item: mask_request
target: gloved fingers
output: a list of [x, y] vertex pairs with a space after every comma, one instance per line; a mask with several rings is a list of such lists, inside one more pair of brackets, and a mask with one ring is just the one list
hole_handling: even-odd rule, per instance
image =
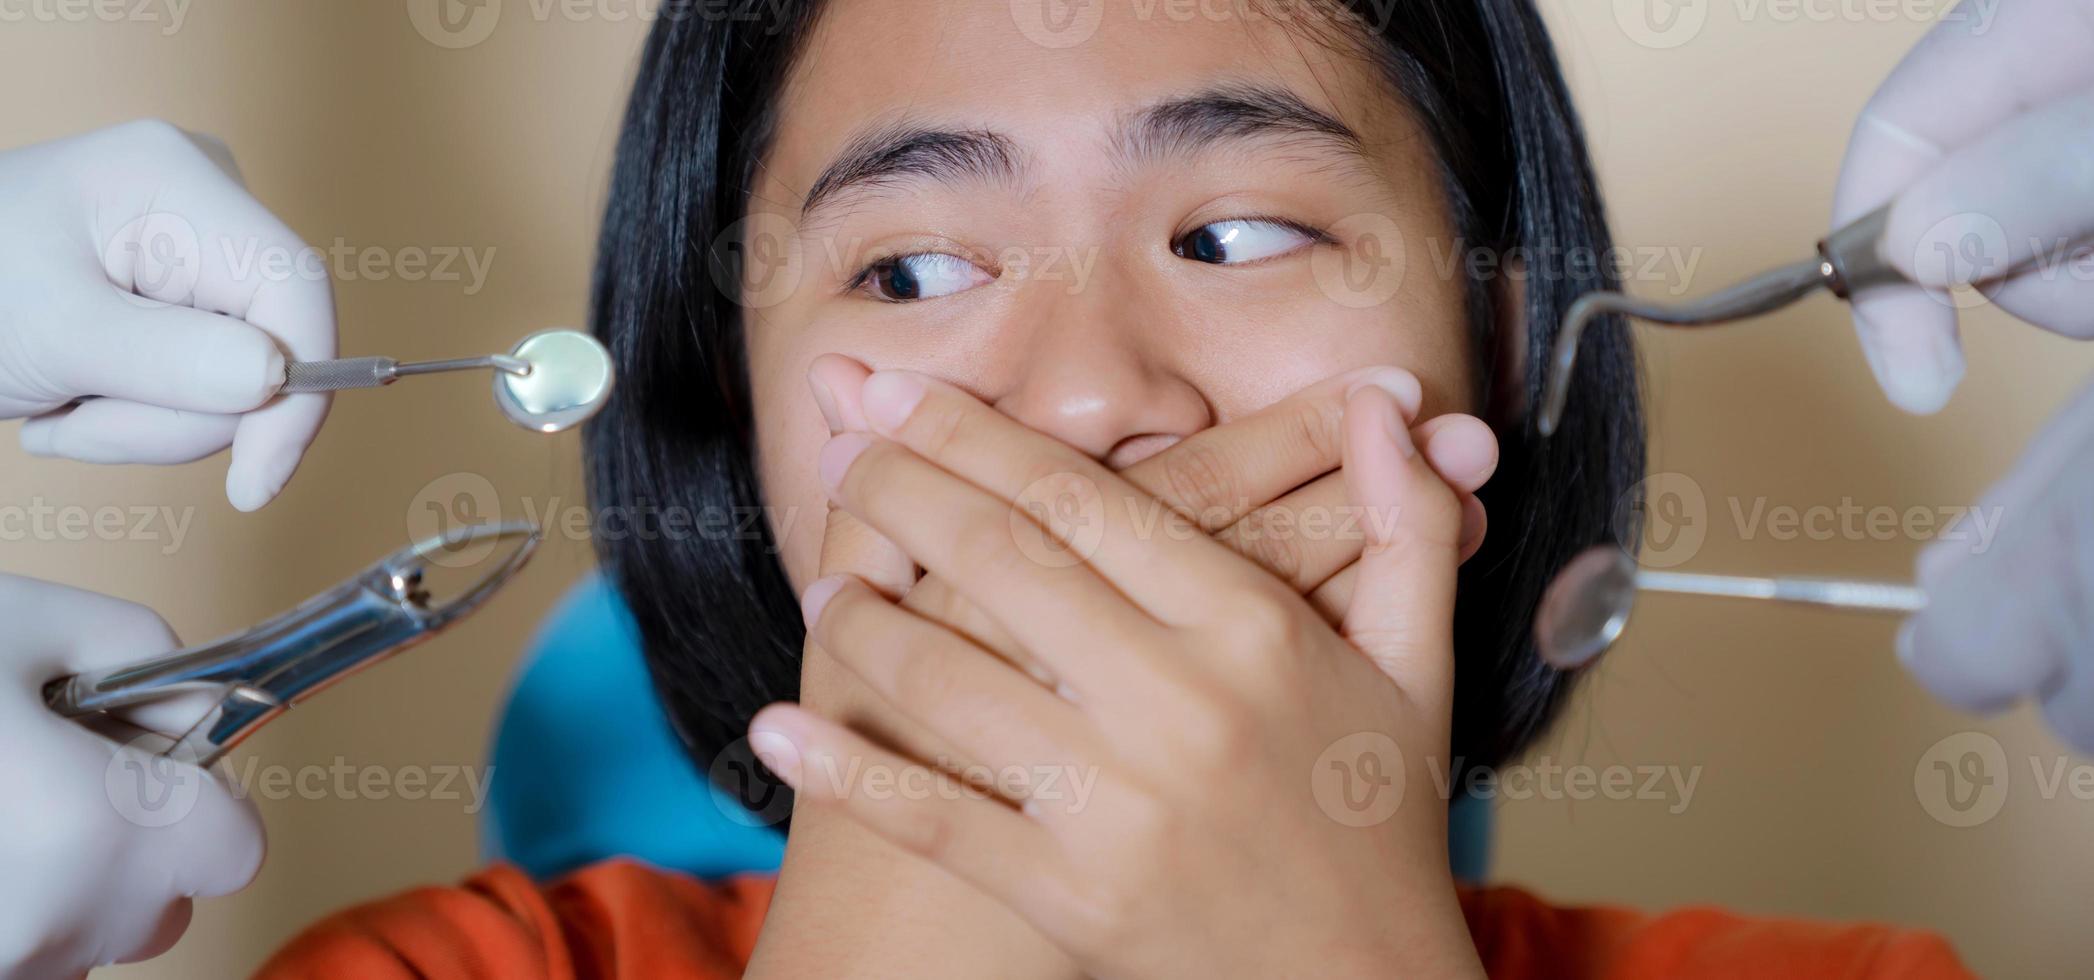
[[1937, 156], [1972, 142], [2027, 106], [2040, 105], [2094, 85], [2094, 19], [2087, 16], [2083, 0], [2023, 0], [2017, 3], [1964, 4], [1942, 19], [1887, 77], [1861, 113], [1842, 172], [1842, 187], [1854, 190], [1853, 208], [1834, 218], [1840, 224], [1889, 200], [1914, 176], [1898, 164], [1915, 157]]
[[118, 954], [115, 963], [132, 963], [151, 959], [168, 951], [186, 931], [193, 917], [193, 900], [185, 897], [170, 903], [144, 940], [130, 950]]
[[24, 421], [19, 438], [24, 451], [38, 457], [61, 457], [89, 463], [120, 464], [174, 464], [190, 462], [217, 453], [230, 445], [240, 416], [185, 411], [105, 397]]
[[[227, 476], [227, 498], [239, 510], [252, 512], [272, 500], [289, 481], [309, 444], [314, 440], [331, 406], [330, 394], [313, 393], [288, 395], [243, 417], [233, 439], [232, 461]], [[336, 356], [335, 321], [331, 289], [326, 278], [275, 283], [257, 293], [243, 314], [248, 321], [276, 336], [295, 360], [321, 360]]]
[[[1898, 193], [1890, 214], [1883, 245], [1885, 257], [1919, 284], [1940, 288], [1999, 280], [2016, 270], [2037, 267], [2053, 275], [2066, 275], [2076, 245], [2094, 239], [2094, 202], [2089, 202], [2087, 177], [2068, 162], [2094, 158], [2094, 88], [2050, 101], [2005, 121], [1967, 144], [1949, 150], [1946, 157]], [[2094, 63], [2094, 42], [2084, 56]]]
[[0, 685], [0, 691], [38, 685], [55, 676], [122, 665], [176, 648], [179, 642], [164, 620], [147, 607], [121, 599], [59, 584], [12, 575], [0, 575], [0, 623], [5, 623], [8, 659], [0, 668], [35, 685]]
[[228, 500], [240, 511], [254, 511], [269, 502], [285, 487], [324, 421], [331, 403], [329, 394], [298, 394], [282, 397], [278, 402], [241, 416], [232, 439], [232, 460], [227, 474], [226, 489]]
[[[196, 790], [192, 807], [165, 826], [147, 829], [155, 835], [144, 851], [153, 854], [178, 895], [209, 897], [227, 895], [246, 887], [259, 871], [266, 853], [266, 835], [259, 811], [251, 797], [235, 795], [219, 774], [185, 765], [182, 779], [195, 781]], [[169, 803], [178, 804], [184, 797], [176, 797]], [[188, 783], [173, 784], [179, 789]]]
[[1930, 414], [1944, 407], [1965, 373], [1965, 362], [1958, 337], [1956, 304], [1961, 298], [1912, 286], [1896, 286], [1868, 290], [1854, 297], [1851, 311], [1861, 346], [1873, 373], [1892, 404], [1914, 414]]
[[2042, 705], [2045, 719], [2054, 732], [2072, 748], [2082, 753], [2094, 754], [2094, 670], [2084, 661], [2071, 666], [2062, 682], [2043, 698]]
[[1992, 304], [2018, 319], [2064, 336], [2082, 340], [2094, 338], [2094, 253], [2067, 260], [2065, 264], [2028, 270], [2001, 283], [1988, 291]]
[[37, 365], [52, 390], [52, 407], [83, 395], [103, 395], [175, 409], [215, 413], [249, 411], [272, 397], [284, 378], [284, 354], [270, 335], [238, 320], [179, 306], [168, 306], [112, 291], [83, 313], [83, 321], [58, 331], [43, 332], [48, 349], [28, 352], [29, 363]]
[[[1985, 713], [2001, 710], [2058, 682], [2065, 662], [2040, 632], [2027, 628], [2026, 611], [1989, 589], [1977, 592], [1952, 586], [1929, 587], [1930, 607], [1916, 614], [1899, 630], [1896, 654], [1910, 673], [1937, 698], [1962, 710]], [[1950, 577], [1958, 585], [1968, 582], [1967, 576]]]
[[[1881, 85], [1857, 119], [1838, 181], [1832, 225], [1840, 227], [1888, 202], [1928, 174], [1954, 151], [1976, 140], [2028, 105], [2039, 105], [2094, 86], [2094, 22], [2084, 16], [2078, 0], [2030, 0], [2017, 4], [1964, 4], [1934, 28]], [[1926, 414], [1943, 406], [1962, 375], [1963, 360], [1955, 344], [1953, 307], [1922, 307], [1928, 294], [1913, 288], [1871, 290], [1871, 297], [1856, 303], [1855, 318], [1869, 361], [1891, 402], [1908, 411]], [[1893, 262], [1909, 262], [1911, 241], [1888, 252]], [[1955, 211], [1922, 222], [1912, 241]], [[2043, 162], [2029, 158], [2011, 172], [2017, 174]], [[1985, 175], [1984, 183], [2010, 183], [1996, 172]]]

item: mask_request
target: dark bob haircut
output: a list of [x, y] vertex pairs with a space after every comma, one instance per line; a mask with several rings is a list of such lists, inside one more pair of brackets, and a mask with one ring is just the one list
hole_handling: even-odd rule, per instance
[[[1354, 0], [1344, 25], [1350, 44], [1370, 53], [1434, 141], [1458, 238], [1465, 248], [1526, 258], [1524, 332], [1500, 329], [1503, 302], [1522, 295], [1471, 275], [1466, 298], [1476, 360], [1487, 377], [1484, 405], [1510, 406], [1494, 420], [1503, 453], [1497, 474], [1482, 493], [1492, 524], [1485, 548], [1462, 570], [1456, 624], [1457, 678], [1451, 747], [1461, 768], [1501, 764], [1545, 730], [1567, 695], [1571, 677], [1544, 668], [1531, 648], [1531, 619], [1549, 577], [1579, 550], [1608, 538], [1615, 503], [1643, 475], [1644, 449], [1634, 351], [1621, 322], [1603, 322], [1587, 333], [1561, 430], [1541, 440], [1528, 407], [1540, 403], [1541, 369], [1566, 307], [1582, 292], [1616, 286], [1609, 236], [1581, 129], [1545, 29], [1529, 0]], [[592, 323], [621, 374], [620, 393], [586, 432], [591, 505], [628, 514], [679, 508], [684, 514], [762, 513], [737, 282], [723, 238], [744, 214], [785, 76], [819, 12], [819, 0], [776, 0], [756, 19], [710, 16], [706, 0], [669, 0], [647, 39], [617, 148], [593, 285]], [[765, 703], [797, 697], [803, 628], [795, 596], [767, 535], [599, 538], [600, 559], [636, 618], [654, 683], [680, 736], [701, 770], [750, 772], [745, 725]], [[778, 786], [741, 779], [729, 789], [775, 813]]]

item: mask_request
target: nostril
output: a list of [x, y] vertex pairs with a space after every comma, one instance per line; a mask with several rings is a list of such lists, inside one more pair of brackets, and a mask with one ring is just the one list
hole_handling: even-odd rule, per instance
[[1182, 436], [1166, 433], [1151, 433], [1128, 437], [1120, 441], [1109, 451], [1102, 461], [1111, 469], [1116, 471], [1123, 470], [1165, 450], [1180, 440]]

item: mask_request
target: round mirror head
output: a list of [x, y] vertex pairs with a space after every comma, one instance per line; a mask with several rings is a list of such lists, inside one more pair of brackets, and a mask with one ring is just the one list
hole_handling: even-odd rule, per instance
[[495, 400], [505, 415], [520, 426], [549, 434], [571, 428], [596, 414], [609, 399], [614, 381], [609, 353], [593, 336], [575, 330], [557, 329], [535, 333], [519, 342], [510, 355], [529, 364], [529, 371], [522, 375], [498, 371], [493, 382]]
[[1558, 670], [1581, 668], [1607, 649], [1624, 631], [1636, 594], [1636, 567], [1633, 557], [1612, 544], [1591, 548], [1577, 555], [1550, 581], [1534, 620], [1534, 636], [1541, 660]]

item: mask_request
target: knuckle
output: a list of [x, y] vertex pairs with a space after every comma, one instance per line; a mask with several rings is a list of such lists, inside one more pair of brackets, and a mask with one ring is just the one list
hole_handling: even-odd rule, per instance
[[971, 413], [952, 399], [937, 397], [926, 397], [908, 419], [903, 430], [909, 434], [911, 443], [922, 456], [934, 460], [945, 459], [956, 449], [965, 445], [972, 432], [969, 420]]
[[[1250, 712], [1234, 698], [1218, 691], [1187, 692], [1175, 713], [1175, 725], [1181, 745], [1181, 759], [1193, 779], [1202, 779], [1239, 766], [1255, 747], [1258, 734]], [[1169, 810], [1162, 809], [1149, 815], [1158, 819], [1168, 819]]]
[[1237, 484], [1224, 452], [1210, 445], [1191, 443], [1172, 453], [1163, 462], [1164, 482], [1172, 495], [1172, 503], [1196, 515], [1219, 508], [1226, 508], [1237, 494]]
[[953, 854], [955, 835], [953, 823], [942, 807], [916, 807], [915, 811], [890, 824], [896, 826], [904, 849], [934, 863], [942, 863]]
[[121, 124], [114, 128], [113, 135], [127, 143], [161, 152], [199, 152], [187, 133], [178, 126], [163, 118], [147, 117]]
[[1315, 459], [1324, 463], [1334, 464], [1342, 460], [1344, 406], [1343, 401], [1319, 398], [1310, 400], [1293, 412], [1290, 418], [1291, 435], [1308, 449]]

